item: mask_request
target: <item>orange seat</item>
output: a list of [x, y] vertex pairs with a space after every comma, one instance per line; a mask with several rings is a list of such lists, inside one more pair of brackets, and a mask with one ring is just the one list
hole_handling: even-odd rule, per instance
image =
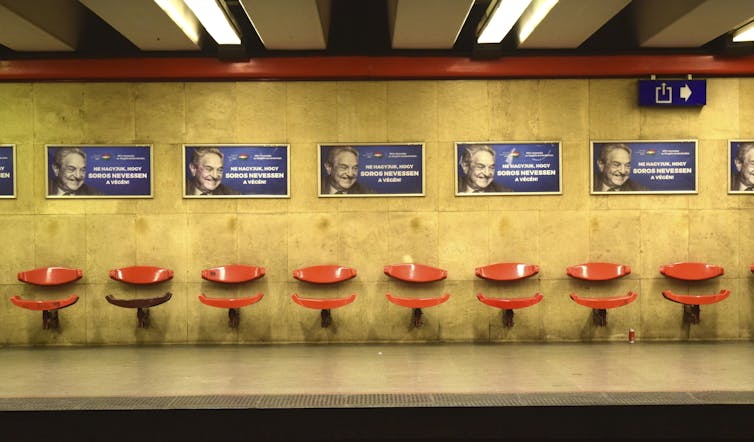
[[[581, 264], [569, 266], [566, 269], [567, 275], [576, 279], [595, 282], [598, 281], [607, 281], [621, 278], [631, 273], [631, 268], [627, 265], [605, 262], [588, 262]], [[607, 309], [623, 306], [631, 303], [637, 298], [638, 294], [630, 290], [628, 294], [620, 296], [594, 297], [582, 297], [573, 292], [569, 295], [572, 300], [578, 304], [592, 309], [592, 314], [593, 324], [597, 326], [603, 327], [607, 325]]]
[[[356, 269], [337, 265], [317, 265], [297, 269], [293, 271], [292, 276], [297, 280], [312, 284], [333, 284], [340, 283], [355, 278], [357, 274]], [[321, 327], [326, 328], [332, 323], [332, 318], [331, 309], [338, 308], [350, 304], [356, 299], [355, 293], [345, 298], [314, 298], [302, 297], [295, 293], [291, 295], [292, 300], [297, 304], [307, 308], [320, 310], [321, 320]]]
[[[83, 277], [83, 270], [76, 268], [72, 268], [49, 266], [51, 267], [42, 267], [20, 272], [17, 275], [18, 280], [30, 284], [40, 286], [58, 286], [67, 284], [78, 280]], [[29, 310], [42, 311], [43, 329], [55, 329], [59, 328], [59, 319], [58, 310], [75, 304], [79, 298], [74, 294], [64, 299], [44, 300], [38, 300], [24, 299], [17, 295], [12, 296], [10, 300], [14, 305]]]
[[[174, 274], [173, 270], [154, 266], [132, 266], [109, 270], [109, 275], [111, 279], [128, 284], [137, 285], [152, 285], [172, 279]], [[133, 308], [137, 309], [137, 328], [145, 328], [149, 327], [150, 321], [150, 308], [164, 303], [168, 301], [172, 298], [172, 294], [168, 292], [163, 295], [149, 298], [138, 298], [126, 299], [118, 298], [111, 294], [106, 295], [105, 298], [110, 304], [125, 308]]]
[[[688, 281], [702, 281], [716, 278], [724, 274], [724, 268], [720, 266], [699, 262], [677, 262], [660, 266], [660, 273], [667, 277], [679, 280]], [[662, 292], [663, 296], [670, 301], [683, 304], [683, 318], [685, 323], [692, 324], [698, 324], [700, 321], [700, 305], [717, 303], [729, 297], [730, 291], [726, 289], [722, 289], [719, 293], [708, 295], [700, 295], [680, 294], [674, 293], [670, 290], [665, 290]]]

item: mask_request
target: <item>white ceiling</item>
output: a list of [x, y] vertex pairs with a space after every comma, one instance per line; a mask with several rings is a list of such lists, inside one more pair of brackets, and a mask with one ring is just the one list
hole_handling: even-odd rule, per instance
[[[457, 55], [471, 54], [474, 35], [491, 0], [220, 0], [243, 34], [244, 47], [255, 53], [295, 51], [381, 55], [402, 51], [451, 51]], [[76, 55], [95, 53], [104, 56], [135, 55], [148, 56], [162, 52], [203, 53], [213, 49], [213, 44], [182, 0], [162, 0], [162, 8], [152, 0], [0, 0], [0, 43], [4, 48], [0, 55], [7, 57], [52, 53]], [[558, 50], [643, 51], [657, 48], [683, 50], [706, 48], [714, 41], [724, 40], [732, 31], [754, 19], [754, 0], [560, 0], [527, 40], [521, 43], [509, 36], [501, 46], [507, 50]], [[187, 18], [188, 33], [181, 30], [163, 9], [168, 9]]]

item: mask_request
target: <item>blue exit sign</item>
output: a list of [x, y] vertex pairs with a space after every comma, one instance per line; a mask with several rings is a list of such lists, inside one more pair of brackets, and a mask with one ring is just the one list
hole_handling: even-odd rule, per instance
[[639, 106], [666, 106], [670, 107], [681, 106], [702, 106], [706, 104], [706, 80], [639, 80]]

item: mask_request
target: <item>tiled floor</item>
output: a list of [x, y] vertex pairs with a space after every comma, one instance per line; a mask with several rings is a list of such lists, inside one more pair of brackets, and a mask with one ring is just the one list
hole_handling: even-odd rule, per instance
[[0, 348], [0, 440], [76, 442], [84, 440], [115, 442], [338, 441], [381, 442], [400, 440], [417, 441], [531, 441], [600, 440], [605, 441], [694, 440], [754, 441], [754, 342], [682, 343], [529, 344], [473, 345], [469, 344], [205, 346], [46, 348]]
[[276, 407], [289, 408], [326, 406], [330, 407], [451, 405], [463, 406], [547, 404], [555, 399], [559, 405], [647, 403], [754, 403], [754, 343], [748, 342], [682, 343], [536, 344], [346, 345], [99, 347], [73, 348], [0, 348], [3, 375], [0, 393], [0, 410], [57, 409], [71, 407], [82, 409], [89, 407], [175, 408], [185, 401], [187, 407]]

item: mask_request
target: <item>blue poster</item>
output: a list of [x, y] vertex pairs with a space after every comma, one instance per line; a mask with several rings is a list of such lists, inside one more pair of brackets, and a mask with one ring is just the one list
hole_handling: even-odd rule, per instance
[[0, 145], [0, 198], [15, 198], [15, 145]]
[[319, 196], [325, 197], [374, 196], [420, 196], [424, 195], [423, 152], [423, 144], [335, 144], [319, 145]]
[[592, 167], [591, 194], [608, 194], [612, 192], [631, 193], [697, 193], [697, 143], [694, 139], [680, 141], [608, 141], [591, 143], [591, 159]]
[[47, 145], [47, 198], [129, 198], [152, 197], [152, 164], [151, 145]]
[[474, 196], [508, 194], [561, 194], [561, 159], [559, 142], [476, 142], [472, 143], [455, 143], [456, 183], [456, 196]]
[[209, 197], [232, 198], [289, 198], [289, 146], [285, 144], [267, 145], [202, 145], [184, 145], [184, 198], [205, 198]]
[[728, 175], [729, 177], [729, 193], [744, 194], [754, 195], [754, 140], [731, 140], [729, 143], [729, 171]]

